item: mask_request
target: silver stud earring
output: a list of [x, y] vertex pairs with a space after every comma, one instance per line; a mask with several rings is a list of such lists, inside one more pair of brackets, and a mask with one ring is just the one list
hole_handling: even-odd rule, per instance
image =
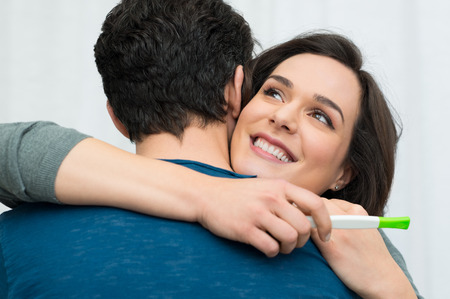
[[339, 186], [337, 184], [335, 187], [335, 190], [339, 190]]

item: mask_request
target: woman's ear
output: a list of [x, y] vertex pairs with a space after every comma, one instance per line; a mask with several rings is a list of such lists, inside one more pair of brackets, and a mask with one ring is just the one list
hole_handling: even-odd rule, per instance
[[351, 182], [354, 177], [355, 173], [353, 166], [348, 161], [342, 168], [341, 172], [338, 177], [338, 178], [329, 189], [333, 191], [337, 191], [342, 189]]
[[122, 135], [129, 139], [129, 134], [126, 128], [123, 124], [116, 116], [108, 100], [107, 102], [107, 110], [109, 115], [115, 126]]

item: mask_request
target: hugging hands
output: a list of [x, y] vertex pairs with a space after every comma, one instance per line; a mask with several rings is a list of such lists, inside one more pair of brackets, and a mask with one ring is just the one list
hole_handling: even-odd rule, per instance
[[197, 207], [201, 207], [197, 213], [197, 221], [210, 231], [219, 236], [249, 244], [261, 251], [269, 257], [275, 256], [279, 253], [290, 253], [294, 248], [303, 246], [310, 237], [311, 226], [305, 215], [312, 215], [317, 225], [317, 237], [325, 242], [329, 239], [331, 231], [331, 222], [324, 201], [317, 195], [305, 189], [293, 185], [283, 180], [273, 179], [239, 179], [241, 180], [210, 178], [214, 181], [204, 187], [208, 189], [203, 194], [217, 194], [213, 197], [208, 196]]

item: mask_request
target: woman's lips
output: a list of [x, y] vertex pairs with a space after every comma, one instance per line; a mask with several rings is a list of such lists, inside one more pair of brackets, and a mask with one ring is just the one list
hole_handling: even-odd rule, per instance
[[295, 158], [283, 143], [266, 135], [260, 135], [258, 134], [251, 138], [251, 141], [253, 146], [253, 150], [271, 158], [275, 158], [273, 159], [280, 162], [289, 163], [296, 162]]

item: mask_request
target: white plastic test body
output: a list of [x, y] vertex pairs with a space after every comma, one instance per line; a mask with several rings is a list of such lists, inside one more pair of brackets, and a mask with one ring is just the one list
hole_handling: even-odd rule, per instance
[[[383, 228], [387, 228], [408, 229], [410, 222], [410, 217], [385, 217], [371, 216], [349, 215], [331, 215], [330, 217], [332, 224], [332, 228], [337, 229], [362, 229]], [[310, 221], [313, 228], [317, 227], [315, 223], [311, 216], [307, 216], [308, 220]]]

